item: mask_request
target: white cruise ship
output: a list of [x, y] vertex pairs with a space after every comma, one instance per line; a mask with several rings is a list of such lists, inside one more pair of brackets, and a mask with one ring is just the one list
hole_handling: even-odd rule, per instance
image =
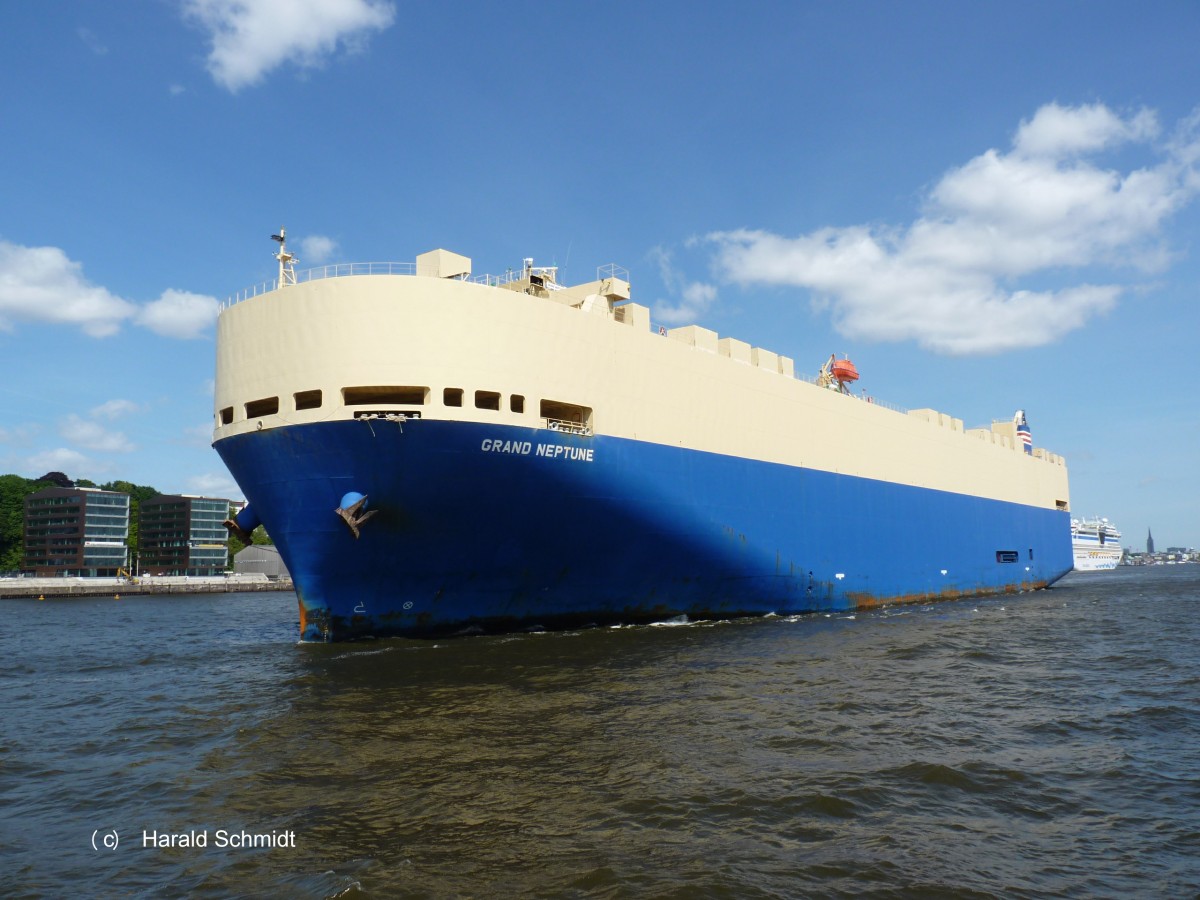
[[1071, 528], [1075, 571], [1098, 571], [1115, 569], [1122, 559], [1123, 551], [1120, 543], [1121, 533], [1107, 518], [1090, 518], [1088, 519], [1072, 519]]

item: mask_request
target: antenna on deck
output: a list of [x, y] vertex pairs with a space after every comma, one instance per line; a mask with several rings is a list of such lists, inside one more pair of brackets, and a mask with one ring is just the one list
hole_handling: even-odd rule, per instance
[[286, 250], [286, 228], [281, 227], [279, 234], [272, 234], [270, 238], [280, 244], [279, 252], [273, 255], [279, 262], [279, 276], [278, 281], [279, 287], [289, 284], [296, 284], [294, 265], [299, 259]]

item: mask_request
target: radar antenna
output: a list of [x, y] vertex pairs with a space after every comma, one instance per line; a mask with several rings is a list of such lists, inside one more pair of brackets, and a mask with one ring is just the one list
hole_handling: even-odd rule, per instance
[[273, 255], [279, 262], [279, 274], [278, 283], [279, 287], [289, 284], [295, 285], [296, 279], [294, 266], [299, 259], [286, 250], [286, 228], [281, 227], [279, 234], [272, 234], [270, 238], [280, 244], [279, 252]]

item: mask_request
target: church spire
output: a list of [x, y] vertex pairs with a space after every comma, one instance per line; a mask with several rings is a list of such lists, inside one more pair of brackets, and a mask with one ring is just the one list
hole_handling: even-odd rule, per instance
[[1154, 554], [1154, 541], [1150, 530], [1148, 527], [1147, 548], [1147, 554], [1150, 555]]

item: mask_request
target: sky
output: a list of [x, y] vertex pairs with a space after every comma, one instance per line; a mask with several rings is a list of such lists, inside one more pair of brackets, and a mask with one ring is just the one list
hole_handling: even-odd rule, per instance
[[439, 246], [471, 257], [475, 273], [502, 272], [530, 256], [569, 283], [593, 280], [598, 265], [620, 264], [657, 325], [696, 323], [795, 359], [797, 372], [814, 374], [833, 351], [855, 360], [865, 392], [900, 407], [940, 409], [977, 428], [1025, 409], [1036, 444], [1067, 458], [1073, 514], [1109, 517], [1132, 548], [1200, 545], [1200, 5], [1192, 1], [769, 2], [441, 3], [386, 0], [60, 0], [0, 6], [0, 473], [130, 481], [173, 493], [242, 496], [212, 447], [214, 324], [221, 301], [276, 274], [272, 233], [285, 226], [300, 269], [335, 262], [406, 261]]

